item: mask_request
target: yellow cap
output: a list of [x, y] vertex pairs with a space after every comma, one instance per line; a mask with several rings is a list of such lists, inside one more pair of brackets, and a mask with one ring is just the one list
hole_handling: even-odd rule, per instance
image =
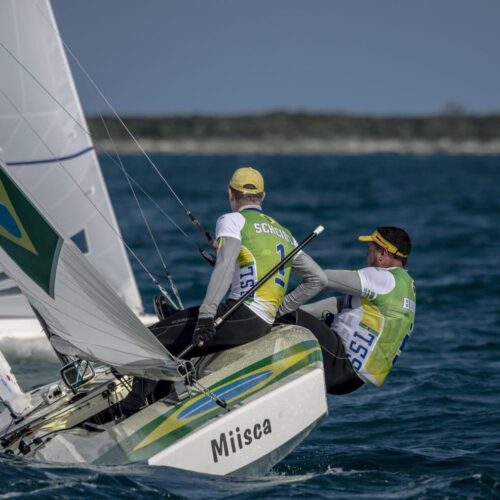
[[251, 167], [241, 167], [234, 172], [229, 183], [230, 187], [245, 194], [259, 194], [264, 192], [264, 181], [262, 176], [259, 171]]
[[403, 258], [407, 258], [409, 254], [405, 254], [399, 251], [397, 247], [382, 236], [378, 230], [375, 230], [371, 235], [365, 236], [359, 236], [358, 240], [365, 242], [373, 242], [385, 249], [390, 253], [398, 256]]

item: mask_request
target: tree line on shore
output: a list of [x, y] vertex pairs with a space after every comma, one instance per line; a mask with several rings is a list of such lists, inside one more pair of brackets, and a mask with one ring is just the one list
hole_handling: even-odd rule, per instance
[[[236, 116], [207, 116], [201, 115], [153, 117], [124, 117], [123, 121], [135, 136], [155, 140], [168, 139], [172, 140], [189, 138], [198, 139], [218, 138], [222, 139], [245, 138], [254, 140], [276, 138], [293, 140], [299, 138], [332, 139], [342, 139], [353, 138], [362, 139], [437, 140], [445, 138], [455, 141], [472, 140], [484, 142], [500, 139], [500, 114], [479, 115], [465, 114], [449, 114], [422, 116], [393, 116], [381, 117], [326, 113], [322, 114], [301, 112], [273, 112], [265, 114], [251, 114]], [[92, 117], [88, 120], [91, 133], [96, 140], [108, 140], [108, 132], [116, 140], [125, 140], [129, 138], [126, 132], [115, 117], [104, 117], [105, 126], [100, 117]]]

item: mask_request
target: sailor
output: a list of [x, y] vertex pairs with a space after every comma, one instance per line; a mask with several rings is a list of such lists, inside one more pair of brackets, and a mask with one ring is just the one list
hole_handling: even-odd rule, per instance
[[[288, 296], [290, 301], [298, 307], [323, 290], [328, 281], [326, 275], [319, 265], [303, 251], [299, 252], [292, 261], [285, 265], [224, 321], [216, 331], [214, 321], [234, 305], [240, 297], [264, 276], [298, 245], [289, 230], [262, 211], [262, 204], [265, 198], [264, 179], [258, 170], [248, 166], [239, 168], [233, 173], [228, 186], [229, 201], [232, 212], [222, 215], [218, 220], [216, 226], [217, 254], [216, 263], [211, 275], [205, 297], [201, 305], [183, 310], [170, 315], [150, 327], [151, 331], [172, 354], [179, 355], [190, 345], [194, 346], [185, 358], [201, 356], [236, 346], [258, 339], [270, 331], [286, 292], [291, 271], [299, 275], [301, 282]], [[159, 382], [143, 379], [135, 379], [132, 391], [121, 404], [123, 414], [132, 414], [147, 401], [151, 401], [164, 390]], [[230, 287], [229, 297], [223, 301]]]
[[[293, 316], [288, 314], [288, 319], [308, 328], [316, 335], [322, 347], [327, 388], [329, 394], [345, 394], [353, 391], [365, 383], [378, 387], [383, 384], [409, 338], [414, 326], [416, 298], [414, 281], [405, 268], [411, 249], [410, 237], [403, 229], [395, 227], [379, 227], [370, 236], [360, 236], [359, 240], [368, 243], [367, 258], [368, 266], [357, 271], [335, 270], [325, 270], [328, 280], [327, 289], [345, 295], [325, 299], [302, 307]], [[296, 307], [291, 300], [286, 296], [279, 313], [286, 313]]]
[[[300, 276], [302, 281], [292, 294], [296, 303], [304, 304], [326, 286], [327, 278], [321, 268], [303, 251], [299, 252], [293, 261], [282, 267], [277, 274], [261, 286], [248, 300], [223, 322], [216, 332], [213, 320], [229, 309], [239, 298], [287, 255], [297, 244], [290, 231], [261, 210], [265, 198], [264, 179], [258, 170], [247, 166], [236, 169], [231, 178], [228, 187], [229, 201], [232, 211], [221, 216], [216, 223], [216, 238], [218, 245], [216, 264], [211, 275], [206, 294], [201, 306], [180, 311], [151, 327], [152, 332], [175, 356], [191, 343], [195, 346], [189, 356], [198, 356], [252, 341], [261, 337], [270, 331], [288, 286], [289, 277], [292, 270]], [[223, 300], [230, 287], [231, 291], [227, 301]]]

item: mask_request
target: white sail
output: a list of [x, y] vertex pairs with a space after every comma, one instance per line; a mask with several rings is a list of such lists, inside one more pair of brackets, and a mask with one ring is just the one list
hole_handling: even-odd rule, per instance
[[48, 331], [72, 345], [88, 359], [118, 368], [120, 372], [152, 378], [178, 379], [177, 366], [170, 354], [120, 298], [70, 239], [65, 237], [43, 208], [30, 201], [29, 196], [8, 173], [6, 168], [0, 161], [0, 262], [5, 272], [22, 291], [29, 303], [42, 318]]
[[[12, 175], [60, 227], [64, 234], [69, 235], [89, 260], [131, 308], [138, 314], [143, 309], [140, 297], [104, 182], [77, 94], [49, 1], [45, 0], [0, 0], [0, 156], [8, 166]], [[20, 317], [33, 315], [17, 287], [6, 274], [0, 272], [0, 317]]]

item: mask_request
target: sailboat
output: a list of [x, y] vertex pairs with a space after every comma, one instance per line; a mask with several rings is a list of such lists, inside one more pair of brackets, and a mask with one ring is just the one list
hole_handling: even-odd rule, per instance
[[[102, 273], [124, 301], [147, 325], [157, 318], [145, 312], [93, 145], [50, 4], [44, 0], [2, 0], [0, 7], [0, 156], [15, 179], [29, 190], [30, 196], [46, 209], [49, 215], [74, 242], [98, 271]], [[48, 348], [43, 331], [19, 288], [0, 268], [0, 348], [9, 350], [13, 341], [22, 341], [23, 349]]]
[[[126, 464], [139, 462], [216, 475], [266, 472], [299, 444], [327, 413], [327, 407], [321, 351], [317, 341], [308, 330], [295, 326], [275, 327], [272, 333], [256, 341], [203, 358], [194, 365], [173, 357], [145, 326], [85, 257], [72, 240], [64, 236], [46, 212], [33, 201], [0, 163], [0, 260], [5, 272], [18, 286], [35, 312], [57, 354], [68, 363], [60, 370], [61, 380], [27, 393], [26, 407], [15, 411], [8, 393], [5, 401], [8, 407], [0, 414], [0, 448], [4, 453], [52, 463]], [[123, 415], [121, 403], [131, 390], [132, 377], [141, 377], [169, 382], [166, 392], [130, 416]], [[12, 373], [0, 378], [3, 385], [12, 387]]]
[[[253, 342], [187, 362], [172, 355], [139, 319], [140, 299], [121, 240], [109, 236], [120, 234], [88, 134], [82, 132], [86, 126], [48, 0], [3, 0], [0, 22], [1, 37], [9, 33], [18, 44], [1, 52], [0, 98], [5, 99], [0, 108], [0, 239], [0, 310], [4, 317], [15, 314], [15, 322], [31, 312], [62, 364], [58, 380], [25, 393], [19, 387], [5, 359], [0, 359], [0, 396], [7, 406], [0, 414], [0, 453], [48, 463], [108, 465], [142, 463], [216, 475], [264, 473], [294, 449], [328, 413], [321, 350], [316, 339], [308, 330], [294, 325], [275, 326], [269, 335]], [[130, 415], [121, 406], [137, 377], [161, 381], [155, 395]], [[41, 34], [48, 42], [31, 44], [30, 37]]]

